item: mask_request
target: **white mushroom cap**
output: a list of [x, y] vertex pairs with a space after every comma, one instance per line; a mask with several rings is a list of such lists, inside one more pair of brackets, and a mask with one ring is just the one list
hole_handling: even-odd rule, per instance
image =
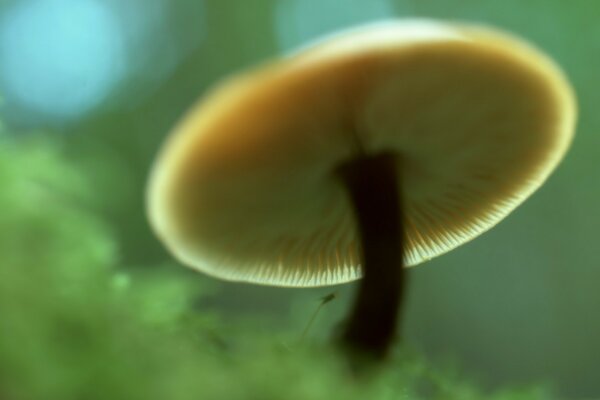
[[222, 83], [194, 107], [170, 135], [155, 164], [148, 188], [149, 219], [156, 233], [180, 262], [218, 278], [282, 286], [323, 286], [351, 281], [361, 277], [359, 242], [351, 204], [336, 172], [339, 165], [362, 154], [395, 153], [404, 204], [406, 238], [405, 263], [412, 266], [451, 250], [494, 226], [542, 184], [564, 155], [574, 132], [576, 109], [574, 95], [562, 72], [549, 58], [521, 40], [488, 28], [420, 20], [378, 23], [329, 38], [284, 59]]

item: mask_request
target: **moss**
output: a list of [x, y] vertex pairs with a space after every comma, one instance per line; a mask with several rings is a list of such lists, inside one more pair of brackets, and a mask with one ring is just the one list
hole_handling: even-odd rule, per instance
[[388, 367], [371, 378], [354, 379], [332, 349], [316, 344], [310, 348], [286, 347], [298, 334], [237, 321], [225, 321], [213, 311], [193, 306], [211, 291], [172, 266], [128, 270], [119, 263], [118, 247], [108, 225], [96, 215], [90, 205], [94, 197], [93, 184], [61, 158], [59, 146], [48, 140], [31, 139], [17, 142], [4, 138], [0, 143], [0, 396], [2, 400], [198, 399], [209, 400], [270, 399], [546, 399], [551, 397], [547, 391], [538, 386], [487, 393], [450, 370], [440, 371], [430, 366], [420, 357], [407, 351], [399, 351]]

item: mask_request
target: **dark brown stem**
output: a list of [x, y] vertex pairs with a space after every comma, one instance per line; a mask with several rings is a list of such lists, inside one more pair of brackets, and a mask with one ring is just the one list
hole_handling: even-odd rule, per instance
[[405, 275], [403, 269], [403, 236], [401, 197], [398, 186], [397, 161], [391, 154], [381, 154], [351, 161], [341, 167], [339, 171], [354, 208], [360, 234], [363, 276], [354, 305], [342, 337], [343, 346], [353, 354], [381, 361], [387, 354], [398, 330], [398, 315], [403, 297]]

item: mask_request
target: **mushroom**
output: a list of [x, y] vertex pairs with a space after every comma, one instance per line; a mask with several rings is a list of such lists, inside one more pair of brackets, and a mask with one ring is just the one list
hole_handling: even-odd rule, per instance
[[404, 269], [435, 257], [473, 239], [499, 222], [543, 183], [565, 154], [574, 132], [576, 108], [573, 90], [556, 64], [534, 47], [508, 34], [486, 27], [426, 20], [405, 20], [372, 24], [324, 38], [284, 58], [224, 81], [196, 104], [168, 138], [153, 167], [148, 188], [148, 213], [153, 230], [173, 255], [185, 265], [221, 279], [287, 287], [309, 287], [339, 284], [362, 278], [353, 310], [340, 340], [351, 353], [383, 359], [398, 332], [397, 318], [404, 290]]

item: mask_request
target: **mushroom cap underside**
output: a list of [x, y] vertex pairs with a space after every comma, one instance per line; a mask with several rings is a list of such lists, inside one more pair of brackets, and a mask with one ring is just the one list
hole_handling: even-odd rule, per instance
[[148, 189], [149, 217], [154, 230], [174, 255], [186, 265], [219, 278], [283, 286], [321, 286], [351, 281], [361, 277], [360, 248], [352, 207], [336, 171], [339, 165], [366, 154], [395, 153], [404, 206], [405, 265], [415, 265], [452, 249], [491, 228], [540, 186], [561, 159], [571, 141], [575, 120], [575, 99], [566, 78], [550, 59], [522, 41], [488, 28], [426, 22], [436, 32], [406, 40], [407, 23], [398, 22], [375, 25], [334, 38], [222, 83], [192, 109], [170, 135], [155, 164]]

